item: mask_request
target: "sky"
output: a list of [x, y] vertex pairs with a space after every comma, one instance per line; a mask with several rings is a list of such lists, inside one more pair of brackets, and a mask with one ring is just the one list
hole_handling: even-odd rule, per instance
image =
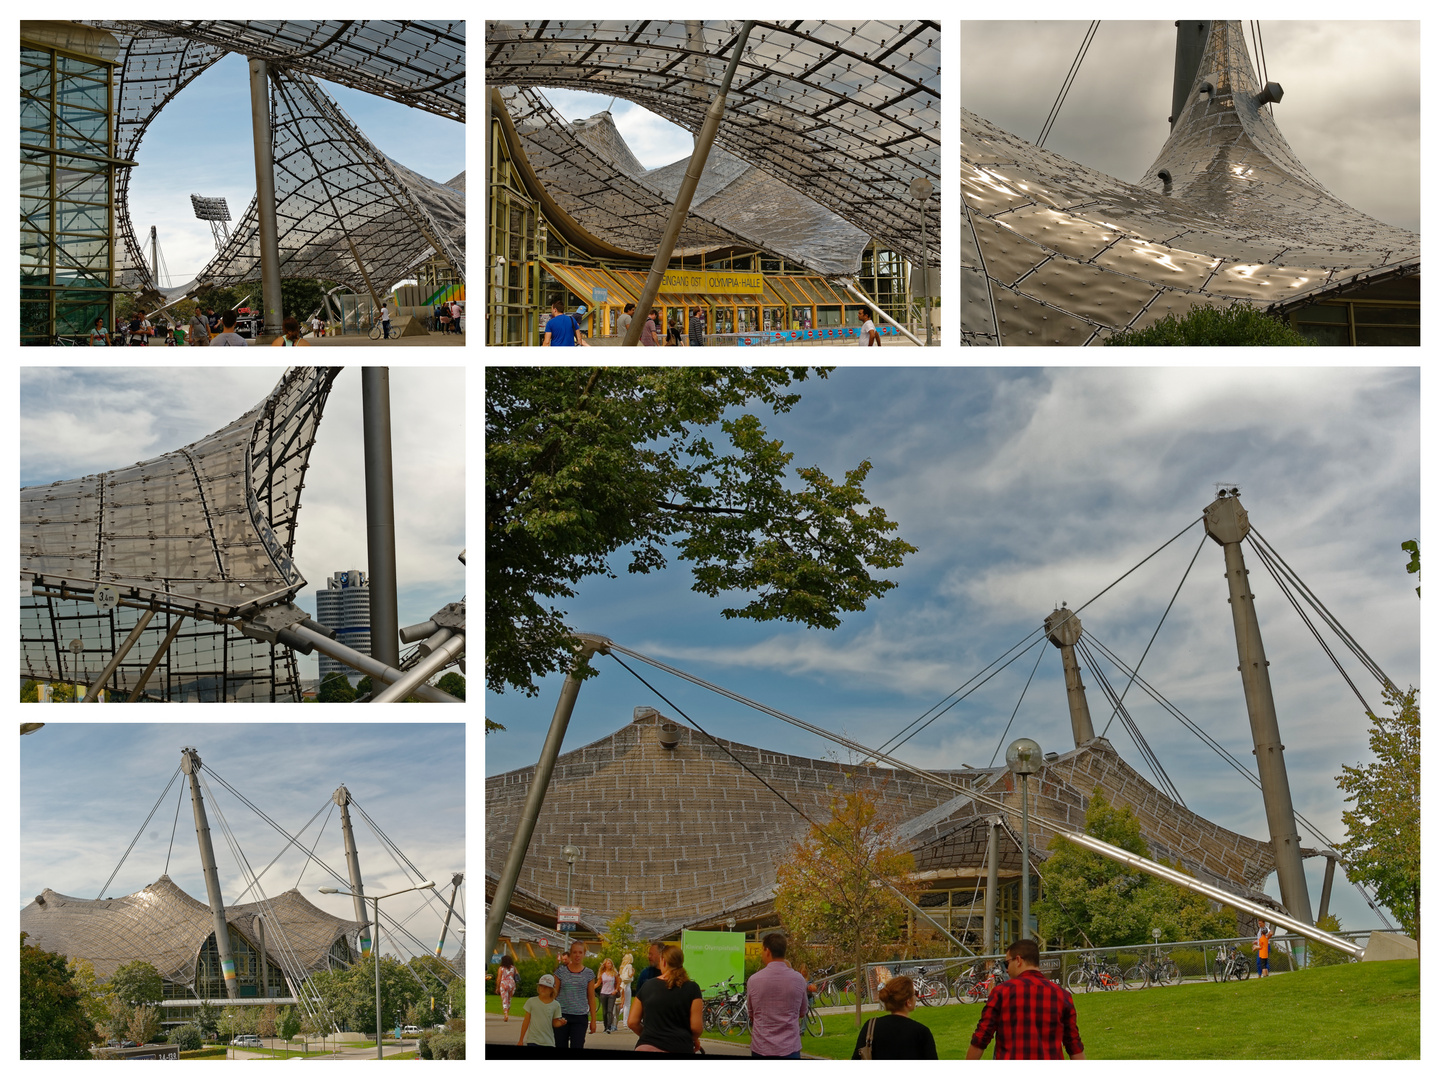
[[[236, 228], [256, 190], [248, 66], [245, 57], [230, 53], [184, 88], [155, 118], [141, 142], [130, 184], [129, 203], [137, 239], [147, 246], [150, 226], [157, 226], [159, 245], [169, 274], [168, 287], [191, 281], [216, 252], [209, 223], [195, 219], [190, 194], [226, 198], [231, 217], [230, 229]], [[382, 152], [414, 171], [443, 184], [466, 169], [465, 124], [361, 91], [318, 80], [322, 88]]]
[[[833, 631], [721, 618], [739, 597], [697, 595], [683, 562], [647, 577], [626, 575], [620, 553], [616, 580], [588, 578], [562, 607], [576, 630], [599, 634], [796, 717], [876, 748], [1034, 630], [1062, 600], [1076, 609], [1201, 515], [1219, 485], [1238, 486], [1252, 523], [1399, 686], [1419, 685], [1419, 604], [1400, 544], [1420, 534], [1419, 377], [1416, 368], [839, 368], [826, 381], [802, 384], [802, 402], [784, 417], [761, 416], [771, 437], [783, 440], [796, 468], [815, 464], [835, 480], [862, 460], [873, 462], [864, 490], [919, 551], [889, 575], [899, 586]], [[1199, 556], [1142, 667], [1141, 675], [1238, 758], [1251, 763], [1253, 749], [1239, 676], [1221, 550], [1195, 526], [1079, 616], [1086, 633], [1135, 663], [1199, 546]], [[1369, 760], [1365, 713], [1250, 550], [1250, 577], [1270, 668], [1295, 807], [1335, 841], [1343, 839], [1338, 767]], [[1033, 650], [905, 743], [896, 756], [924, 767], [986, 766], [1014, 737], [1033, 737], [1046, 751], [1073, 748], [1058, 650], [1047, 644], [1028, 692], [1020, 694], [1037, 655]], [[573, 750], [622, 728], [638, 706], [652, 706], [683, 723], [676, 706], [712, 733], [754, 746], [818, 758], [838, 751], [830, 743], [630, 660], [672, 707], [607, 657], [599, 657], [599, 676], [582, 686], [563, 748]], [[1136, 688], [1125, 701], [1191, 810], [1237, 832], [1268, 840], [1260, 793]], [[552, 675], [533, 699], [516, 692], [486, 696], [486, 716], [508, 727], [484, 740], [487, 776], [526, 766], [538, 759], [562, 680]], [[1355, 891], [1337, 881], [1332, 907], [1347, 929], [1379, 925]], [[1345, 651], [1341, 658], [1373, 709], [1382, 707], [1377, 685]], [[1118, 721], [1106, 735], [1125, 759], [1149, 776], [1143, 761]], [[1111, 716], [1096, 680], [1084, 676], [1097, 733]], [[1312, 905], [1318, 905], [1323, 862], [1307, 865]]]
[[[1284, 99], [1273, 107], [1276, 123], [1301, 161], [1337, 197], [1381, 221], [1416, 231], [1420, 230], [1420, 25], [1415, 22], [1260, 21], [1268, 78], [1284, 87]], [[1044, 148], [1125, 181], [1137, 182], [1168, 139], [1174, 73], [1175, 27], [1173, 18], [1162, 21], [1102, 21]], [[981, 22], [961, 22], [961, 105], [1030, 142], [1036, 141], [1086, 33], [1086, 21]]]
[[[205, 774], [211, 769], [293, 835], [319, 810], [325, 810], [301, 837], [328, 867], [347, 873], [338, 806], [325, 806], [341, 783], [424, 876], [401, 869], [352, 805], [351, 818], [365, 891], [379, 896], [432, 878], [448, 900], [452, 874], [465, 872], [465, 724], [374, 724], [48, 723], [19, 742], [19, 910], [44, 889], [82, 898], [117, 897], [140, 890], [168, 872], [180, 889], [206, 903], [188, 784], [181, 773], [108, 887], [106, 883], [179, 764], [182, 747], [196, 748]], [[253, 891], [238, 901], [248, 884], [219, 826], [222, 815], [252, 869], [259, 874], [288, 841], [210, 776], [209, 794], [202, 788], [223, 897], [229, 903], [254, 901]], [[382, 951], [407, 957], [436, 946], [445, 908], [427, 891], [381, 902]], [[351, 898], [318, 893], [321, 885], [348, 889], [348, 877], [338, 881], [292, 846], [260, 880], [271, 899], [294, 887], [316, 907], [348, 920], [355, 918]], [[453, 920], [443, 955], [454, 958], [463, 941]], [[395, 918], [422, 943], [420, 947], [387, 931]], [[466, 889], [462, 884], [456, 912], [465, 916]]]
[[556, 110], [567, 120], [586, 119], [608, 108], [619, 131], [634, 155], [648, 169], [659, 168], [690, 157], [695, 142], [691, 133], [649, 111], [622, 98], [611, 98], [579, 91], [545, 87], [541, 92]]
[[[21, 368], [20, 372], [20, 487], [69, 479], [159, 456], [215, 431], [265, 398], [283, 375], [282, 367]], [[390, 367], [399, 622], [402, 627], [427, 620], [437, 610], [465, 595], [465, 567], [456, 558], [465, 546], [465, 369]], [[325, 588], [327, 576], [346, 569], [369, 570], [367, 554], [360, 368], [342, 370], [332, 389], [310, 460], [294, 552], [295, 562], [309, 584], [296, 599], [302, 609], [315, 613], [315, 590]], [[302, 680], [318, 677], [318, 653], [297, 657]]]

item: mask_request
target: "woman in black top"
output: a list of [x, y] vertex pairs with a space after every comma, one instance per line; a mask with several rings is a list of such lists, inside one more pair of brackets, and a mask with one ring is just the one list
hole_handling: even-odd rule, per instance
[[661, 955], [660, 976], [646, 981], [635, 995], [627, 1023], [630, 1030], [638, 1035], [636, 1050], [684, 1054], [691, 1054], [699, 1050], [699, 1040], [703, 1031], [702, 1012], [702, 993], [697, 983], [690, 979], [683, 966], [683, 951], [674, 945], [665, 947]]
[[939, 1059], [933, 1035], [929, 1028], [909, 1018], [917, 1003], [912, 980], [907, 976], [896, 976], [888, 981], [881, 989], [878, 996], [889, 1015], [873, 1019], [861, 1027], [852, 1059], [859, 1059], [861, 1049], [869, 1043], [872, 1060], [895, 1059]]

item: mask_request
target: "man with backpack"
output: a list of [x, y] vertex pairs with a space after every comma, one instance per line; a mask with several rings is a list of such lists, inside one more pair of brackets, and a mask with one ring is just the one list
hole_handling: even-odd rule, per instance
[[545, 325], [542, 346], [559, 347], [570, 347], [589, 344], [585, 341], [577, 319], [563, 312], [561, 299], [554, 299], [551, 305], [552, 316]]

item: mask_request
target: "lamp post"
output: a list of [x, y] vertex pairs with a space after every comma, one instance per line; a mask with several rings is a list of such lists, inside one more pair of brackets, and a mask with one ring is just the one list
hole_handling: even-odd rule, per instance
[[400, 890], [378, 896], [360, 896], [360, 894], [345, 892], [329, 886], [319, 887], [319, 893], [356, 897], [373, 902], [375, 909], [372, 942], [372, 953], [375, 963], [376, 1038], [377, 1060], [383, 1059], [381, 1019], [380, 961], [379, 942], [380, 928], [379, 901], [392, 896], [433, 887], [435, 883], [431, 880]]
[[[573, 895], [572, 890], [573, 868], [580, 854], [580, 850], [574, 844], [567, 844], [561, 851], [567, 863], [567, 907], [573, 907]], [[567, 949], [571, 941], [568, 931], [565, 938]]]
[[1029, 738], [1019, 738], [1011, 743], [1006, 751], [1006, 762], [1012, 774], [1020, 778], [1022, 797], [1022, 855], [1021, 909], [1022, 936], [1029, 936], [1030, 882], [1030, 865], [1028, 831], [1028, 776], [1038, 771], [1042, 758], [1042, 752], [1039, 744]]
[[925, 293], [925, 312], [926, 346], [933, 346], [933, 342], [930, 309], [931, 288], [928, 279], [928, 250], [925, 209], [925, 203], [933, 193], [933, 185], [923, 177], [918, 177], [909, 185], [909, 193], [919, 202], [922, 245], [922, 287]]

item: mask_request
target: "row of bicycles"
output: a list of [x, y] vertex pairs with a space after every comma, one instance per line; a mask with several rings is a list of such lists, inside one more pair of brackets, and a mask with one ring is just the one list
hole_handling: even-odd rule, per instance
[[[737, 985], [733, 977], [711, 985], [710, 989], [717, 992], [712, 996], [704, 999], [702, 1017], [704, 1029], [708, 1031], [717, 1031], [723, 1035], [743, 1035], [749, 1032], [750, 1024], [746, 991], [743, 986]], [[823, 1020], [817, 1009], [816, 1002], [812, 996], [802, 1026], [802, 1032], [813, 1037], [823, 1036]]]

